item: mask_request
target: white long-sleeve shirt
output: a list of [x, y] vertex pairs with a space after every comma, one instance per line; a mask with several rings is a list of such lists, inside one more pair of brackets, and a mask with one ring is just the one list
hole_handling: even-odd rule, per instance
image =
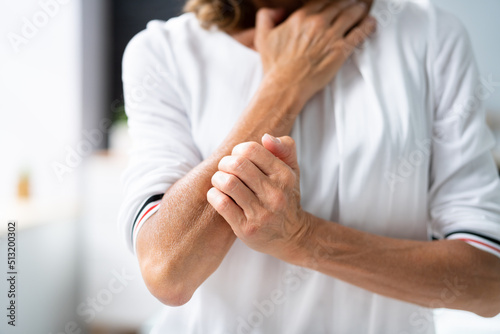
[[[490, 153], [494, 141], [485, 124], [482, 102], [492, 92], [491, 77], [480, 78], [466, 31], [457, 19], [424, 1], [402, 1], [376, 0], [371, 12], [379, 21], [377, 32], [358, 49], [328, 85], [310, 100], [295, 121], [291, 135], [296, 142], [301, 175], [302, 207], [316, 216], [367, 232], [390, 237], [416, 240], [461, 239], [483, 250], [500, 256], [500, 180]], [[202, 29], [193, 14], [184, 14], [167, 22], [153, 21], [129, 43], [122, 61], [126, 109], [134, 145], [124, 179], [126, 195], [120, 214], [119, 227], [132, 251], [139, 229], [158, 208], [165, 191], [217, 148], [233, 126], [255, 92], [263, 76], [259, 54], [237, 42], [223, 31]], [[186, 305], [176, 308], [166, 307], [164, 317], [152, 333], [434, 333], [431, 310], [375, 294], [323, 274], [294, 266], [253, 250], [237, 239], [220, 266], [201, 286]], [[442, 282], [454, 294], [460, 287], [453, 282]]]

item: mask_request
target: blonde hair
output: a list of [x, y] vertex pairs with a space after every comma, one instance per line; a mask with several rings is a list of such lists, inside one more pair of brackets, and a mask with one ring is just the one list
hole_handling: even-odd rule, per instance
[[251, 0], [188, 0], [183, 8], [184, 12], [191, 12], [195, 14], [202, 27], [208, 29], [214, 26], [224, 31], [240, 30], [252, 27], [255, 25], [255, 19], [256, 9]]

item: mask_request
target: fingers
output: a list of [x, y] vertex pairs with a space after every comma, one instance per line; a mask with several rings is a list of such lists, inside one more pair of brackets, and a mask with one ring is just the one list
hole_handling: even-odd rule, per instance
[[268, 187], [264, 184], [268, 182], [267, 177], [254, 163], [250, 162], [247, 158], [240, 156], [232, 156], [226, 156], [221, 159], [218, 165], [218, 170], [237, 176], [252, 192], [256, 194], [260, 194], [265, 193]]
[[366, 16], [368, 12], [368, 6], [364, 3], [358, 3], [354, 5], [347, 7], [335, 20], [331, 28], [334, 33], [335, 37], [339, 38], [343, 38], [345, 34], [357, 24]]
[[212, 187], [207, 193], [207, 200], [222, 217], [229, 223], [234, 223], [241, 224], [245, 221], [245, 217], [242, 209], [228, 196], [216, 188]]
[[244, 157], [249, 160], [262, 171], [265, 175], [270, 176], [279, 173], [285, 168], [289, 168], [285, 163], [275, 157], [274, 155], [261, 145], [255, 142], [245, 142], [235, 146], [232, 151], [232, 155]]
[[262, 142], [263, 146], [295, 171], [298, 172], [299, 170], [299, 166], [297, 160], [297, 156], [295, 142], [290, 136], [285, 136], [278, 138], [276, 138], [266, 133], [262, 138]]
[[326, 22], [331, 23], [337, 18], [342, 11], [349, 7], [357, 4], [356, 1], [352, 0], [346, 0], [348, 1], [332, 2], [330, 3], [322, 9], [321, 14], [324, 18]]
[[[304, 14], [309, 15], [314, 14], [319, 12], [324, 8], [330, 3], [324, 0], [314, 0], [312, 1], [306, 2], [306, 4], [300, 9]], [[348, 0], [345, 2], [350, 1], [355, 1], [353, 0]]]
[[213, 176], [211, 180], [213, 186], [219, 190], [233, 199], [236, 203], [243, 211], [251, 214], [253, 212], [253, 208], [259, 203], [255, 195], [237, 176], [221, 171], [217, 171]]
[[262, 8], [258, 10], [256, 17], [256, 41], [266, 36], [276, 25], [283, 17], [285, 12], [283, 8], [276, 9], [266, 8]]
[[375, 18], [369, 16], [362, 21], [358, 26], [348, 33], [348, 35], [344, 38], [345, 44], [344, 50], [346, 54], [345, 56], [348, 57], [353, 52], [355, 48], [359, 45], [369, 36], [376, 30], [377, 23]]

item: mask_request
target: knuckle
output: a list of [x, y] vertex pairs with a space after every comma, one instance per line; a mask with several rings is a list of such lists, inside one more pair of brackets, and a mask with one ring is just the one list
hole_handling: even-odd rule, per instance
[[246, 159], [242, 157], [238, 156], [233, 156], [228, 163], [228, 166], [231, 171], [239, 171], [243, 170], [246, 163]]
[[216, 206], [219, 211], [224, 211], [230, 204], [231, 199], [226, 196], [219, 196], [217, 200], [216, 201]]
[[258, 183], [259, 189], [262, 189], [262, 193], [265, 194], [267, 194], [273, 191], [274, 187], [274, 183], [273, 176], [269, 177], [271, 178], [257, 179], [256, 181], [260, 183]]
[[217, 186], [217, 173], [219, 172], [217, 172], [213, 175], [212, 175], [211, 179], [211, 183], [213, 186]]
[[244, 165], [246, 164], [246, 159], [240, 156], [237, 156], [234, 155], [230, 156], [226, 156], [222, 158], [219, 162], [218, 167], [219, 170], [231, 173], [232, 172], [237, 172], [243, 169], [244, 169]]
[[354, 29], [352, 33], [352, 43], [350, 44], [355, 44], [355, 45], [359, 44], [365, 40], [368, 36], [369, 35], [369, 31], [364, 27], [358, 27]]
[[294, 171], [289, 168], [288, 167], [288, 171], [283, 175], [285, 185], [290, 187], [294, 186], [297, 180], [297, 177]]
[[246, 238], [251, 237], [258, 233], [259, 229], [259, 227], [257, 224], [253, 223], [247, 223], [242, 230], [243, 233]]
[[285, 140], [288, 146], [290, 146], [293, 152], [296, 152], [296, 143], [294, 139], [291, 137], [287, 136], [282, 140]]
[[361, 41], [363, 37], [363, 33], [359, 27], [358, 27], [354, 29], [353, 29], [350, 35], [351, 35], [348, 41], [345, 42], [348, 42], [350, 44], [356, 44]]
[[358, 18], [355, 13], [354, 14], [352, 10], [346, 9], [342, 11], [341, 11], [337, 17], [336, 21], [339, 25], [339, 27], [337, 27], [337, 30], [343, 30], [345, 31], [339, 31], [342, 35], [346, 32], [344, 29], [347, 29], [348, 26], [355, 23], [358, 19]]
[[291, 21], [290, 23], [294, 26], [296, 26], [298, 24], [303, 22], [306, 17], [306, 14], [304, 10], [303, 9], [299, 9], [292, 14], [289, 19]]
[[232, 156], [225, 156], [219, 161], [218, 165], [218, 169], [220, 170], [224, 170], [225, 166], [227, 166], [229, 164], [231, 157]]
[[330, 9], [330, 17], [332, 17], [334, 22], [337, 18], [338, 18], [342, 11], [342, 7], [341, 3], [338, 3]]
[[309, 19], [309, 23], [310, 27], [314, 30], [320, 30], [324, 29], [327, 25], [327, 21], [325, 19], [322, 15], [311, 15]]
[[272, 221], [273, 217], [272, 212], [266, 209], [256, 214], [255, 223], [253, 224], [258, 224], [258, 226], [265, 225]]
[[247, 156], [251, 156], [257, 149], [257, 147], [259, 144], [253, 141], [251, 142], [247, 142], [239, 144], [233, 148], [233, 152], [231, 152], [235, 155]]
[[278, 173], [271, 175], [270, 178], [272, 182], [276, 187], [276, 185], [282, 190], [295, 186], [295, 184], [297, 180], [297, 176], [295, 172], [288, 166], [284, 166], [282, 171]]
[[343, 12], [343, 17], [346, 21], [351, 22], [352, 22], [356, 21], [358, 17], [357, 13], [351, 10], [347, 10]]
[[268, 14], [269, 16], [270, 10], [270, 9], [266, 7], [263, 7], [259, 9], [258, 8], [257, 15], [260, 18], [265, 18]]
[[352, 46], [351, 46], [343, 39], [338, 39], [331, 45], [331, 49], [332, 53], [338, 56], [342, 56], [342, 60], [348, 58], [352, 51]]
[[235, 190], [238, 186], [238, 179], [233, 175], [229, 175], [226, 179], [224, 184], [223, 186], [226, 191], [231, 192]]
[[270, 204], [272, 211], [273, 211], [277, 212], [285, 210], [287, 206], [287, 199], [283, 191], [275, 191], [271, 193], [271, 202], [270, 200], [271, 206]]

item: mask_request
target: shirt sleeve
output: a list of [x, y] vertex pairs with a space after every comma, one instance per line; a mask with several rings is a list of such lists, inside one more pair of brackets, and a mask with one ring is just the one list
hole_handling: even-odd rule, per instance
[[476, 65], [471, 44], [466, 31], [460, 22], [449, 14], [437, 12], [435, 36], [432, 47], [434, 54], [432, 69], [434, 100], [434, 117], [432, 149], [431, 175], [429, 197], [431, 231], [433, 239], [459, 239], [487, 252], [500, 256], [500, 179], [491, 152], [494, 140], [486, 124], [483, 103], [491, 94], [491, 78], [485, 77], [481, 78]]
[[122, 76], [124, 91], [125, 108], [128, 119], [129, 132], [133, 145], [129, 155], [129, 164], [122, 177], [125, 193], [118, 219], [118, 225], [130, 250], [135, 252], [135, 239], [140, 229], [149, 217], [159, 209], [162, 197], [169, 187], [186, 174], [201, 161], [201, 155], [192, 138], [190, 121], [181, 99], [182, 91], [174, 63], [174, 58], [169, 40], [169, 34], [164, 22], [151, 21], [145, 30], [136, 35], [128, 44], [123, 57], [123, 69]]

